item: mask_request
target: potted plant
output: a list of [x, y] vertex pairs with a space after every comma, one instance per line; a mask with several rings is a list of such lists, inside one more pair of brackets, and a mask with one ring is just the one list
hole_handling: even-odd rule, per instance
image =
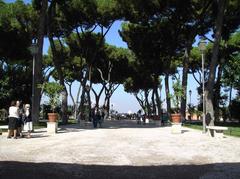
[[49, 122], [56, 122], [58, 118], [58, 114], [55, 112], [56, 108], [60, 103], [60, 96], [61, 92], [64, 88], [63, 86], [56, 82], [46, 82], [48, 83], [44, 83], [41, 85], [39, 86], [42, 88], [43, 92], [49, 99], [49, 104], [51, 107], [51, 113], [48, 113], [48, 118]]
[[178, 77], [174, 76], [173, 79], [173, 85], [172, 85], [174, 93], [170, 95], [170, 99], [171, 98], [174, 105], [174, 108], [172, 108], [171, 120], [174, 123], [180, 123], [181, 121], [180, 106], [180, 102], [181, 98], [183, 95], [183, 89], [181, 84], [180, 77]]

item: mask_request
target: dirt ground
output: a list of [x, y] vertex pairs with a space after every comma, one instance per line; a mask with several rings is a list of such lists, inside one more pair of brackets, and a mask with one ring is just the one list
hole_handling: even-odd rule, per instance
[[235, 137], [226, 137], [222, 139], [212, 138], [202, 132], [182, 127], [182, 134], [171, 134], [171, 127], [159, 127], [153, 123], [146, 125], [137, 125], [135, 121], [124, 120], [126, 121], [105, 121], [103, 128], [93, 129], [91, 124], [69, 125], [59, 129], [58, 133], [54, 135], [48, 135], [45, 128], [34, 132], [31, 139], [22, 138], [20, 139], [7, 139], [5, 134], [0, 137], [0, 179], [15, 178], [58, 178], [157, 178], [200, 178], [204, 179], [221, 178], [240, 178], [240, 139]]

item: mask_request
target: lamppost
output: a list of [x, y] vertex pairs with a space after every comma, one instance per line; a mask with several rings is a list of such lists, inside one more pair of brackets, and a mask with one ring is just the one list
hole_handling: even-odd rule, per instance
[[[36, 88], [35, 84], [36, 86], [35, 81], [35, 62], [36, 56], [38, 52], [38, 47], [36, 42], [33, 42], [29, 48], [30, 51], [33, 57], [32, 70], [32, 105], [31, 109], [32, 117], [36, 116], [34, 115], [35, 111], [35, 105], [34, 107], [35, 101], [34, 102], [35, 95], [35, 86]], [[36, 122], [36, 119], [33, 119], [33, 122]]]
[[191, 98], [192, 92], [193, 91], [189, 90], [190, 101], [189, 105], [191, 106]]
[[199, 43], [198, 45], [200, 52], [201, 50], [202, 62], [202, 83], [203, 99], [203, 133], [206, 133], [206, 110], [205, 106], [206, 108], [205, 101], [205, 83], [204, 68], [204, 55], [206, 48], [206, 41], [202, 38]]

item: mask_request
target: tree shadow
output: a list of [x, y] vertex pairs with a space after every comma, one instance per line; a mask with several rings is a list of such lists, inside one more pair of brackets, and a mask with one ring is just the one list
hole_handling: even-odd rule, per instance
[[28, 179], [50, 179], [55, 178], [68, 179], [75, 179], [79, 178], [90, 179], [112, 179], [110, 178], [117, 179], [123, 178], [126, 179], [141, 179], [146, 178], [155, 179], [164, 178], [171, 179], [182, 178], [186, 179], [191, 178], [230, 178], [234, 179], [240, 178], [240, 174], [239, 170], [240, 166], [240, 163], [218, 163], [214, 164], [192, 165], [170, 165], [148, 166], [124, 166], [102, 165], [85, 165], [81, 164], [59, 163], [34, 163], [26, 162], [4, 161], [0, 161], [0, 174], [1, 178], [8, 179], [17, 179], [21, 178]]
[[183, 134], [184, 133], [189, 132], [189, 130], [181, 130]]

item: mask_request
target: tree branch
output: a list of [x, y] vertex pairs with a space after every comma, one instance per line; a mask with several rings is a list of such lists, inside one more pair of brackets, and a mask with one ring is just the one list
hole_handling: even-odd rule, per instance
[[201, 81], [200, 83], [201, 79], [201, 75], [199, 75], [200, 79], [200, 82], [196, 77], [194, 71], [192, 74], [196, 82], [200, 85], [201, 85]]
[[76, 104], [72, 94], [72, 82], [67, 83], [69, 82], [66, 82], [66, 83], [69, 87], [69, 94], [72, 100], [74, 106], [76, 106]]
[[109, 26], [105, 33], [104, 32], [103, 36], [104, 38], [112, 26], [114, 22], [112, 22]]
[[103, 74], [101, 70], [102, 69], [97, 68], [98, 72], [99, 71], [101, 79], [105, 82], [103, 83], [106, 83], [105, 78], [104, 80]]

